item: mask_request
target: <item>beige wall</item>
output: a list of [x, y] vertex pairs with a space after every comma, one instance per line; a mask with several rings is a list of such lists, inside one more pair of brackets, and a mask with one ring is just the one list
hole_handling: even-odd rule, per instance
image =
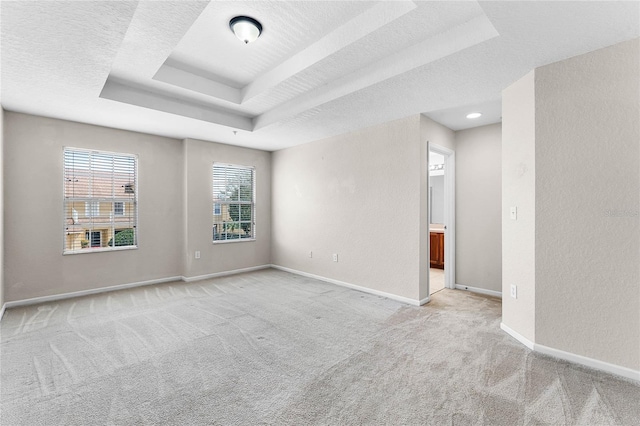
[[502, 226], [501, 159], [502, 155], [501, 124], [494, 124], [455, 132], [456, 188], [456, 284], [502, 292]]
[[[426, 144], [420, 144], [420, 116], [416, 115], [354, 132], [278, 151], [273, 153], [272, 259], [274, 264], [415, 300], [421, 297], [419, 285], [422, 266], [419, 250], [420, 242], [422, 192], [426, 191], [426, 179], [421, 178], [426, 168]], [[338, 263], [332, 261], [332, 253], [338, 253]]]
[[[185, 167], [185, 186], [186, 230], [186, 242], [184, 264], [184, 276], [190, 278], [215, 273], [271, 264], [271, 153], [263, 151], [189, 139], [185, 139], [183, 148]], [[212, 167], [214, 162], [218, 162], [255, 167], [256, 175], [256, 216], [255, 241], [237, 241], [213, 244], [212, 239], [213, 214], [212, 187]], [[201, 251], [201, 258], [196, 260], [194, 256], [196, 250]]]
[[[428, 208], [429, 210], [428, 198], [429, 190], [428, 186], [429, 166], [428, 153], [430, 144], [446, 148], [455, 151], [455, 132], [444, 126], [423, 115], [420, 115], [420, 144], [421, 154], [420, 158], [427, 158], [427, 160], [422, 162], [420, 167], [420, 195], [421, 199], [420, 204], [420, 258], [423, 262], [420, 269], [420, 296], [421, 300], [427, 298], [429, 294], [428, 282], [430, 269], [429, 228]], [[445, 262], [448, 262], [447, 256], [445, 253]], [[450, 227], [448, 232], [452, 232]]]
[[[4, 192], [5, 214], [6, 231], [4, 241], [6, 247], [4, 288], [6, 301], [11, 301], [158, 279], [184, 276], [188, 278], [270, 264], [271, 192], [270, 153], [266, 152], [195, 140], [178, 140], [59, 120], [8, 112], [5, 116], [6, 143], [4, 164], [6, 180], [11, 183]], [[62, 155], [64, 146], [137, 154], [139, 159], [139, 219], [138, 226], [139, 248], [134, 250], [67, 255], [63, 256]], [[214, 161], [256, 166], [257, 213], [256, 241], [213, 245], [212, 240], [212, 165]], [[201, 251], [201, 259], [194, 260], [195, 249]]]
[[[180, 157], [180, 141], [137, 133], [9, 112], [5, 112], [5, 177], [7, 184], [5, 190], [5, 219], [5, 300], [10, 301], [169, 277], [180, 276], [180, 250], [182, 213], [179, 203], [181, 192], [181, 166], [175, 159]], [[63, 146], [137, 154], [139, 158], [139, 248], [134, 250], [68, 255], [63, 256], [63, 219], [62, 196]]]
[[455, 132], [446, 127], [421, 114], [420, 119], [421, 124], [420, 127], [420, 133], [421, 141], [429, 142], [454, 151], [456, 150], [455, 141]]
[[3, 307], [5, 298], [4, 297], [4, 111], [0, 106], [0, 309]]
[[[502, 297], [502, 322], [509, 327], [533, 343], [536, 337], [535, 320], [536, 293], [535, 232], [536, 228], [535, 179], [536, 175], [535, 138], [535, 73], [532, 71], [503, 91], [502, 98], [503, 121], [502, 126]], [[517, 299], [510, 297], [510, 284], [517, 285]], [[510, 220], [510, 209], [513, 206], [517, 207], [517, 220]]]
[[[536, 151], [536, 343], [633, 369], [640, 370], [640, 122], [640, 40], [637, 39], [536, 69], [535, 147]], [[607, 215], [607, 211], [624, 212], [621, 216]]]

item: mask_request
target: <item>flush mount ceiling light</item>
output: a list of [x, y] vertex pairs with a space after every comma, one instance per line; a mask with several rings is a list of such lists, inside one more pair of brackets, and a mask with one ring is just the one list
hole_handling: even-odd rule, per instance
[[483, 115], [479, 112], [475, 112], [467, 115], [466, 118], [471, 119], [472, 119], [478, 118]]
[[230, 19], [229, 25], [234, 34], [241, 40], [246, 44], [255, 41], [260, 35], [262, 31], [262, 25], [256, 20], [250, 17], [244, 16], [238, 16]]

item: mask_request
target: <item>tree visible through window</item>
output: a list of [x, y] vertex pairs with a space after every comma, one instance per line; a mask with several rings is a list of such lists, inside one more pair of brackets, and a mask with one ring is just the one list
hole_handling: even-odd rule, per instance
[[213, 168], [213, 242], [232, 240], [255, 239], [255, 169], [251, 167], [214, 163]]
[[133, 155], [101, 152], [72, 148], [64, 148], [64, 253], [78, 253], [93, 250], [107, 250], [126, 247], [137, 247], [137, 157]]

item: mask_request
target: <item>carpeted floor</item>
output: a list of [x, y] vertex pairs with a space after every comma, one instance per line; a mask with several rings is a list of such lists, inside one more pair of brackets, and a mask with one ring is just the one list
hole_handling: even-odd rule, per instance
[[500, 300], [446, 288], [434, 295], [430, 304], [419, 308], [272, 269], [258, 272], [192, 283], [171, 283], [7, 311], [1, 325], [1, 425], [198, 424], [241, 425], [375, 424], [512, 425], [565, 424], [596, 425], [617, 424], [638, 425], [640, 421], [640, 385], [532, 353], [500, 330]]

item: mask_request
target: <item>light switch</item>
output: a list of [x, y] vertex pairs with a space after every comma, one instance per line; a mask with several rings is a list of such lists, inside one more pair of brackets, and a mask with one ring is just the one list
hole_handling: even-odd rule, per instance
[[516, 206], [512, 206], [510, 209], [510, 219], [513, 220], [517, 220], [517, 208]]

